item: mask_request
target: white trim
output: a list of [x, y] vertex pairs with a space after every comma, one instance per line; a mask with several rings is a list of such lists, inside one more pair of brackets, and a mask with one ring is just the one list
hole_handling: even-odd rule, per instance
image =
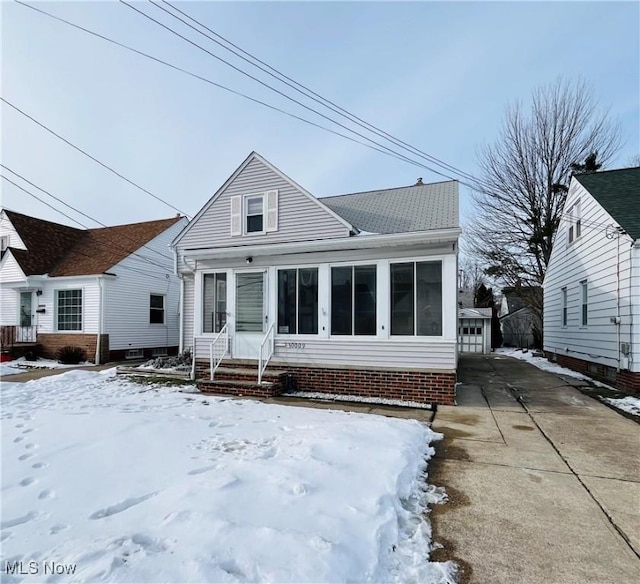
[[254, 160], [260, 161], [276, 174], [312, 201], [326, 212], [345, 226], [350, 231], [359, 232], [356, 228], [336, 213], [330, 209], [323, 203], [309, 192], [282, 172], [256, 152], [252, 151], [249, 155], [223, 184], [214, 194], [196, 215], [178, 234], [171, 243], [171, 247], [175, 247], [187, 233], [209, 209], [218, 198], [247, 166]]
[[[251, 235], [249, 236], [258, 235], [262, 235], [266, 233], [266, 201], [265, 192], [260, 193], [256, 193], [241, 195], [242, 199], [241, 213], [242, 227], [242, 236]], [[247, 220], [249, 216], [248, 211], [248, 199], [256, 199], [260, 198], [262, 205], [262, 229], [259, 231], [247, 231]], [[258, 215], [251, 215], [252, 217]]]
[[[86, 322], [86, 295], [84, 286], [76, 287], [56, 288], [53, 290], [54, 300], [54, 312], [53, 333], [72, 334], [84, 334]], [[59, 311], [58, 313], [59, 292], [65, 292], [74, 291], [79, 289], [81, 292], [81, 329], [60, 329], [59, 326]]]
[[461, 232], [460, 227], [440, 230], [379, 235], [375, 236], [337, 238], [288, 243], [274, 243], [267, 246], [263, 244], [213, 248], [195, 248], [185, 250], [184, 256], [193, 259], [211, 259], [232, 258], [245, 256], [259, 256], [282, 255], [288, 253], [304, 253], [314, 251], [330, 251], [362, 249], [417, 244], [444, 243], [455, 243]]

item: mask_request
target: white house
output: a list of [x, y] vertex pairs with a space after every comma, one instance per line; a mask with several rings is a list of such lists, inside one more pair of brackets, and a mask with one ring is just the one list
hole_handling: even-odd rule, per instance
[[[453, 404], [457, 358], [457, 258], [459, 230], [458, 215], [458, 186], [455, 181], [367, 192], [317, 199], [259, 155], [252, 152], [173, 242], [178, 270], [183, 282], [183, 314], [181, 346], [194, 350], [194, 373], [202, 387], [217, 392], [267, 395], [280, 391], [277, 375], [289, 373], [300, 390], [417, 400], [424, 402]], [[250, 369], [234, 372], [228, 366], [244, 364]], [[263, 383], [271, 370], [273, 383]]]
[[557, 233], [544, 283], [544, 350], [553, 359], [566, 366], [605, 379], [623, 389], [640, 391], [640, 168], [629, 168], [574, 176], [571, 182], [560, 227]]
[[177, 351], [179, 339], [179, 305], [180, 283], [175, 275], [174, 258], [168, 245], [188, 221], [180, 217], [148, 222], [85, 230], [46, 221], [4, 209], [0, 213], [0, 241], [2, 252], [0, 263], [0, 328], [3, 352], [19, 352], [37, 345], [44, 355], [53, 358], [62, 346], [76, 346], [84, 349], [88, 359], [99, 363], [109, 360], [158, 355]]

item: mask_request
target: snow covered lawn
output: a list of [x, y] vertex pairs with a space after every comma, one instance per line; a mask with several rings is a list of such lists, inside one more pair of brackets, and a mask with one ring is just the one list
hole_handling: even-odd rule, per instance
[[24, 373], [33, 368], [49, 368], [51, 369], [77, 367], [92, 366], [94, 363], [85, 362], [78, 365], [70, 365], [62, 364], [57, 361], [48, 359], [39, 359], [35, 361], [28, 361], [23, 357], [10, 361], [0, 363], [0, 377]]
[[[454, 565], [429, 563], [430, 527], [423, 515], [427, 504], [443, 499], [439, 489], [424, 489], [424, 470], [434, 451], [429, 444], [440, 437], [416, 421], [334, 411], [270, 405], [252, 401], [206, 397], [163, 386], [144, 386], [131, 383], [111, 370], [100, 372], [75, 371], [22, 384], [5, 382], [0, 385], [2, 405], [2, 477], [1, 526], [3, 582], [42, 582], [51, 576], [44, 576], [45, 561], [74, 570], [73, 582], [98, 582], [451, 582]], [[37, 575], [6, 575], [6, 562], [22, 562], [24, 572], [36, 565]]]

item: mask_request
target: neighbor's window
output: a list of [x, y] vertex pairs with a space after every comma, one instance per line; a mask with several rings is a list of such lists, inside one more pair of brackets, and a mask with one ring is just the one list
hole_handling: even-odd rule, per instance
[[567, 287], [561, 289], [561, 323], [563, 327], [567, 327], [568, 317], [567, 293]]
[[568, 221], [569, 225], [568, 230], [568, 243], [572, 243], [581, 236], [581, 208], [580, 201], [578, 201], [569, 209], [568, 214]]
[[586, 327], [588, 323], [588, 291], [587, 280], [581, 282], [581, 326]]
[[278, 270], [278, 334], [318, 334], [318, 268], [299, 268]]
[[82, 330], [82, 289], [73, 289], [71, 290], [58, 290], [56, 299], [57, 301], [57, 330], [62, 331], [78, 331]]
[[376, 335], [376, 288], [377, 278], [375, 265], [368, 265], [364, 266], [331, 267], [331, 335]]
[[0, 238], [0, 257], [2, 257], [7, 249], [8, 247], [8, 236], [3, 236], [1, 237]]
[[150, 294], [150, 313], [149, 320], [150, 324], [165, 324], [165, 296], [157, 294]]
[[390, 268], [391, 288], [391, 335], [442, 336], [442, 261], [430, 261], [428, 262], [411, 262], [391, 264]]
[[245, 233], [262, 232], [263, 230], [263, 222], [264, 216], [263, 208], [264, 198], [261, 194], [257, 196], [249, 196], [245, 198]]
[[227, 322], [226, 301], [226, 290], [227, 278], [226, 273], [215, 273], [211, 274], [204, 274], [203, 281], [203, 333], [219, 333]]

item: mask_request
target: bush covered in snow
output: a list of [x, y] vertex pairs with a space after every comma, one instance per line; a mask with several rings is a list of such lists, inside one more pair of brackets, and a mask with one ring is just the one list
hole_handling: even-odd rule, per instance
[[140, 365], [140, 368], [149, 369], [168, 369], [180, 371], [190, 371], [192, 363], [191, 351], [185, 351], [175, 356], [165, 356], [152, 359]]

